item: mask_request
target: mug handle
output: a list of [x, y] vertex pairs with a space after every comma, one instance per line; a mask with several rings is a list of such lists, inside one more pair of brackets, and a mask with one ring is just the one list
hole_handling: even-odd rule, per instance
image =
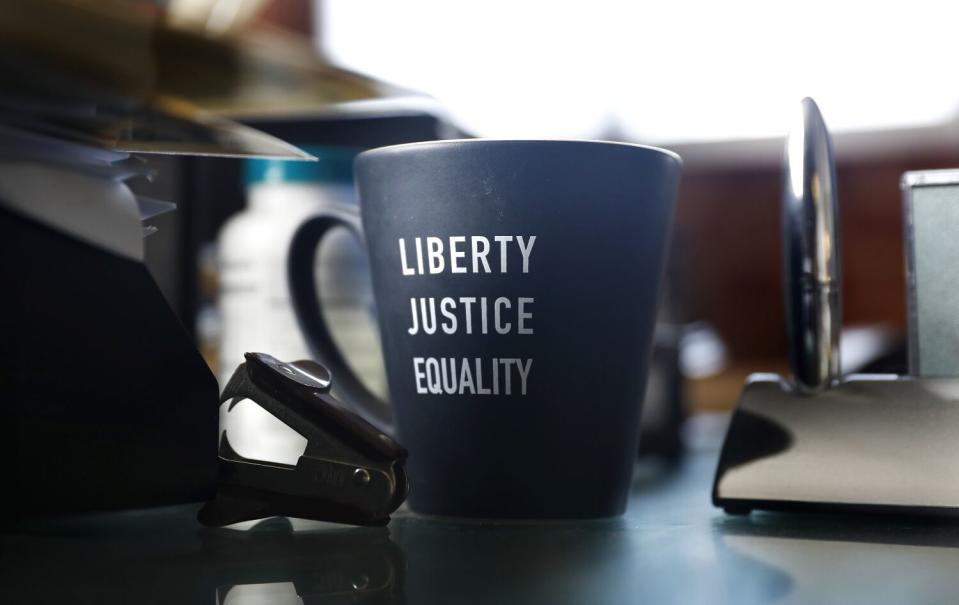
[[390, 406], [370, 391], [350, 368], [338, 346], [334, 342], [324, 317], [316, 279], [315, 266], [316, 252], [323, 238], [334, 228], [340, 226], [345, 227], [363, 243], [364, 238], [358, 214], [345, 211], [341, 213], [319, 215], [308, 219], [297, 229], [292, 239], [287, 259], [287, 274], [292, 303], [299, 326], [312, 353], [332, 374], [334, 389], [343, 395], [346, 404], [357, 411], [379, 430], [390, 435], [394, 434], [393, 414]]

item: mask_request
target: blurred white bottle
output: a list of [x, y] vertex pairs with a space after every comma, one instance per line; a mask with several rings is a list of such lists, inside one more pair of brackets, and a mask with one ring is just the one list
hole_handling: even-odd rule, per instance
[[[346, 148], [302, 146], [320, 160], [316, 162], [293, 162], [274, 160], [246, 160], [247, 208], [227, 221], [219, 237], [220, 309], [223, 324], [219, 358], [219, 379], [221, 390], [243, 359], [244, 352], [261, 351], [288, 362], [312, 357], [299, 329], [290, 299], [286, 273], [287, 254], [294, 231], [309, 216], [324, 212], [357, 211], [352, 175], [352, 161], [358, 151]], [[372, 311], [373, 300], [367, 259], [360, 243], [344, 229], [333, 232], [322, 242], [317, 257], [317, 280], [328, 326], [352, 368], [373, 392], [385, 397], [385, 377], [379, 340]], [[250, 401], [238, 404], [229, 414], [221, 410], [221, 429], [228, 429], [231, 445], [245, 457], [295, 464], [307, 441]]]

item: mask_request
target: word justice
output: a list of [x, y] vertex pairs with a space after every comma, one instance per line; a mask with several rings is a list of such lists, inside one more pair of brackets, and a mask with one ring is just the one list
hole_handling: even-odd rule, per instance
[[515, 393], [526, 396], [528, 379], [533, 359], [505, 358], [493, 358], [489, 361], [478, 358], [455, 358], [413, 357], [413, 365], [417, 394], [478, 395], [511, 395]]
[[532, 317], [531, 307], [534, 302], [533, 297], [518, 297], [515, 303], [507, 297], [499, 297], [494, 300], [484, 297], [441, 297], [438, 305], [441, 318], [437, 318], [437, 299], [433, 297], [410, 298], [411, 324], [407, 331], [411, 335], [416, 335], [421, 331], [425, 334], [435, 334], [438, 329], [451, 336], [461, 330], [468, 334], [478, 333], [485, 334], [493, 333], [502, 334], [516, 333], [526, 335], [534, 332], [530, 325]]
[[[412, 242], [413, 252], [408, 252], [406, 239], [402, 238], [398, 239], [403, 276], [443, 273], [448, 270], [452, 274], [479, 273], [506, 273], [512, 262], [521, 263], [523, 273], [529, 273], [530, 256], [537, 236], [496, 235], [491, 238], [483, 236], [451, 236], [447, 238], [433, 237], [415, 237]], [[515, 258], [518, 251], [519, 259]]]

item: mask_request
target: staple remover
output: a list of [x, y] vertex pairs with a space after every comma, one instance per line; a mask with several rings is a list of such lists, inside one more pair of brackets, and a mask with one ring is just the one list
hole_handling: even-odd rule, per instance
[[393, 513], [406, 498], [409, 488], [404, 466], [408, 453], [401, 445], [343, 406], [330, 392], [332, 377], [325, 367], [313, 361], [284, 362], [264, 353], [245, 353], [246, 362], [239, 366], [221, 395], [220, 404], [230, 401], [229, 410], [242, 400], [250, 399], [307, 439], [306, 449], [295, 465], [244, 458], [231, 447], [226, 430], [221, 432], [219, 443], [219, 474], [217, 495], [199, 511], [198, 520], [206, 526], [224, 526], [243, 521], [276, 516], [283, 516], [366, 526], [386, 525]]

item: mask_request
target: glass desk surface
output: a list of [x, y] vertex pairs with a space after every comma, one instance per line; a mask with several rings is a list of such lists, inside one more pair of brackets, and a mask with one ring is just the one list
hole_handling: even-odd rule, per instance
[[959, 521], [871, 516], [754, 513], [751, 517], [730, 517], [710, 505], [709, 496], [717, 452], [691, 453], [673, 470], [638, 468], [628, 512], [623, 518], [583, 522], [487, 523], [423, 518], [401, 510], [387, 528], [374, 529], [315, 524], [294, 531], [285, 519], [266, 520], [248, 531], [203, 529], [195, 521], [196, 505], [78, 517], [4, 529], [0, 535], [0, 604], [87, 603], [135, 605], [141, 603], [280, 605], [299, 603], [543, 603], [685, 603], [892, 603], [953, 602], [959, 583]]

